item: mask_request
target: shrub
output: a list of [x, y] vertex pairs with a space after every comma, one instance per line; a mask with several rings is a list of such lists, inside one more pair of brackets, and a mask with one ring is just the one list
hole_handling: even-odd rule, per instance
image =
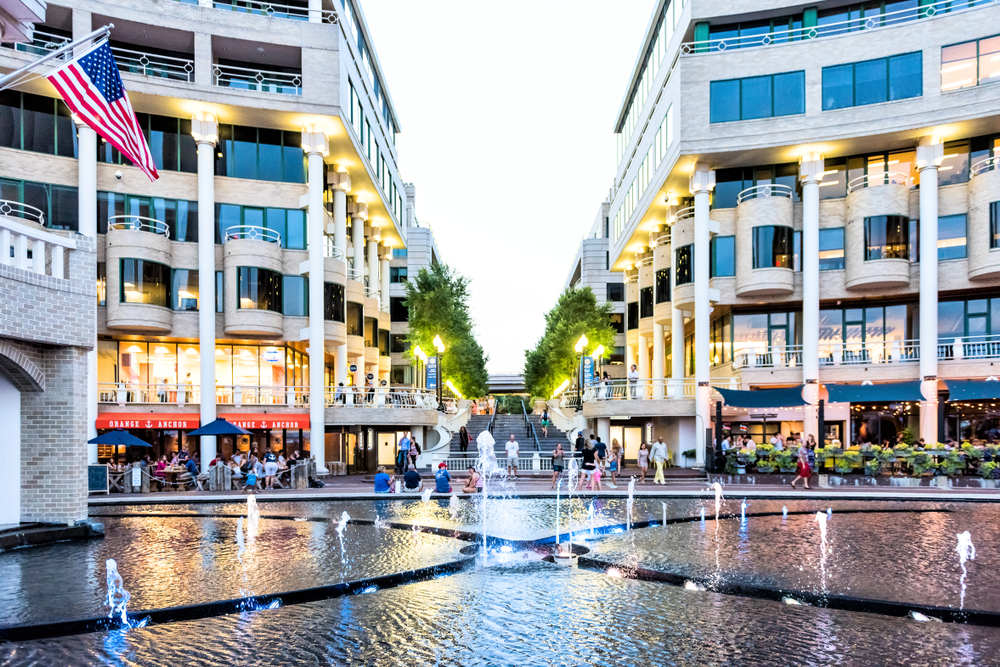
[[996, 462], [985, 462], [980, 464], [979, 471], [980, 476], [984, 479], [997, 479], [1000, 475], [1000, 463]]

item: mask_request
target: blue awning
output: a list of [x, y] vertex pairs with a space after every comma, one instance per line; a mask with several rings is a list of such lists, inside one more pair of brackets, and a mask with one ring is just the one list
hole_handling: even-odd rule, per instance
[[952, 380], [947, 380], [946, 384], [949, 391], [949, 397], [948, 402], [955, 402], [969, 400], [1000, 400], [1000, 382], [994, 381]]
[[808, 404], [802, 397], [803, 384], [795, 387], [776, 389], [742, 390], [727, 389], [716, 387], [714, 388], [723, 396], [726, 406], [731, 407], [754, 408], [771, 408], [794, 407]]
[[826, 384], [829, 403], [847, 402], [851, 403], [868, 402], [897, 402], [920, 401], [925, 400], [920, 390], [920, 381], [908, 381], [904, 382], [883, 383], [867, 385], [857, 384]]

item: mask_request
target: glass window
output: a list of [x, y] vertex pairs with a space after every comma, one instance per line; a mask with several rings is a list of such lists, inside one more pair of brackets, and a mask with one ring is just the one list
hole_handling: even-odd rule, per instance
[[773, 116], [780, 116], [805, 114], [805, 82], [804, 71], [798, 71], [775, 75], [773, 84], [774, 92], [774, 103]]
[[980, 84], [995, 82], [1000, 80], [1000, 45], [1000, 36], [991, 37], [979, 40], [979, 58], [978, 79]]
[[962, 301], [955, 301], [951, 302], [939, 302], [938, 307], [938, 339], [946, 338], [963, 337], [965, 334], [965, 303]]
[[305, 183], [305, 156], [302, 147], [301, 132], [282, 131], [282, 181], [293, 183]]
[[655, 276], [655, 303], [658, 304], [672, 301], [671, 300], [670, 277], [670, 268], [657, 270]]
[[390, 356], [390, 332], [387, 330], [378, 329], [378, 339], [380, 355], [386, 357]]
[[258, 128], [258, 176], [259, 180], [281, 181], [283, 160], [282, 150], [281, 131], [263, 128]]
[[941, 91], [955, 90], [977, 85], [977, 40], [942, 48], [941, 61]]
[[293, 209], [286, 210], [286, 233], [282, 239], [283, 247], [294, 249], [306, 249], [307, 245], [306, 216], [306, 211]]
[[24, 93], [22, 97], [22, 106], [23, 150], [55, 155], [55, 104], [53, 99]]
[[606, 286], [608, 301], [615, 302], [622, 302], [625, 300], [624, 293], [624, 283], [607, 283]]
[[216, 203], [216, 235], [215, 244], [221, 244], [226, 234], [226, 230], [232, 227], [239, 227], [241, 224], [241, 213], [240, 206], [233, 204], [222, 204]]
[[252, 346], [233, 346], [232, 361], [233, 385], [259, 386], [260, 382], [259, 353], [259, 348]]
[[966, 258], [967, 217], [964, 213], [958, 215], [940, 216], [938, 222], [938, 260]]
[[822, 107], [824, 111], [849, 107], [854, 105], [853, 96], [853, 65], [849, 64], [822, 68]]
[[283, 275], [279, 273], [268, 269], [254, 267], [238, 267], [238, 302], [237, 307], [241, 309], [260, 309], [281, 313], [283, 305], [282, 294]]
[[308, 316], [308, 285], [307, 278], [303, 276], [284, 275], [282, 288], [283, 302], [283, 314], [287, 316], [293, 316], [304, 317]]
[[609, 323], [610, 325], [616, 333], [621, 334], [625, 333], [624, 317], [624, 313], [613, 313], [609, 315]]
[[346, 311], [347, 317], [347, 334], [353, 336], [364, 336], [364, 325], [363, 308], [362, 304], [351, 302], [347, 302], [347, 307]]
[[820, 271], [833, 270], [841, 270], [845, 268], [844, 235], [844, 227], [819, 229], [818, 239], [819, 247], [818, 263]]
[[679, 247], [675, 252], [675, 279], [674, 284], [678, 286], [691, 283], [694, 281], [693, 271], [694, 267], [693, 248], [693, 244]]
[[409, 345], [405, 334], [392, 334], [390, 338], [391, 341], [390, 346], [391, 353], [406, 353], [409, 349]]
[[68, 107], [62, 100], [56, 99], [56, 126], [57, 154], [66, 157], [78, 157], [78, 139], [77, 130]]
[[140, 303], [170, 308], [170, 268], [166, 265], [139, 259], [131, 259], [121, 258], [120, 263], [120, 303]]
[[740, 79], [740, 119], [745, 120], [749, 119], [764, 118], [772, 116], [772, 76], [761, 76]]
[[173, 297], [173, 302], [172, 306], [175, 311], [198, 311], [199, 289], [199, 275], [197, 270], [181, 269], [174, 269], [172, 277], [171, 293]]
[[1000, 201], [993, 202], [989, 205], [990, 227], [990, 249], [1000, 248]]
[[324, 320], [345, 323], [345, 286], [334, 283], [324, 283]]
[[97, 270], [97, 290], [98, 306], [106, 306], [106, 263], [100, 262], [96, 264]]
[[364, 320], [364, 329], [365, 347], [377, 347], [377, 318], [366, 317]]
[[835, 158], [824, 161], [824, 171], [823, 176], [819, 185], [819, 195], [821, 200], [836, 198], [841, 198], [846, 196], [847, 181], [847, 162], [846, 158]]
[[909, 259], [909, 219], [905, 216], [872, 216], [864, 219], [865, 231], [865, 260], [896, 259]]
[[407, 258], [407, 248], [392, 248], [392, 258]]
[[640, 296], [640, 318], [653, 317], [653, 299], [654, 301], [653, 287], [640, 288], [639, 298]]
[[639, 323], [639, 302], [627, 302], [626, 309], [627, 330], [633, 330], [638, 329]]
[[710, 85], [710, 119], [711, 123], [740, 120], [740, 80], [730, 80], [728, 81], [713, 81]]
[[793, 246], [793, 232], [792, 228], [780, 226], [761, 226], [753, 228], [753, 269], [768, 268], [793, 268], [792, 256]]
[[864, 105], [883, 102], [887, 101], [887, 63], [885, 58], [854, 63], [854, 105]]
[[216, 271], [216, 287], [215, 291], [216, 307], [216, 313], [224, 313], [224, 271]]
[[390, 283], [403, 283], [407, 282], [407, 267], [390, 267]]
[[711, 277], [729, 277], [735, 275], [735, 236], [715, 236], [711, 242]]
[[969, 140], [944, 143], [944, 157], [938, 171], [939, 186], [942, 186], [967, 182], [969, 178], [970, 159]]
[[408, 322], [408, 307], [405, 302], [406, 301], [405, 297], [390, 297], [390, 320], [393, 322]]
[[256, 128], [237, 126], [233, 126], [232, 159], [234, 170], [230, 175], [238, 178], [251, 179], [256, 179], [258, 175], [257, 132]]
[[54, 229], [77, 231], [78, 227], [79, 206], [78, 201], [78, 191], [76, 187], [59, 186], [51, 185], [51, 209], [46, 217], [46, 227]]
[[119, 364], [119, 382], [131, 385], [139, 385], [148, 384], [149, 372], [148, 347], [146, 342], [122, 341], [118, 343]]
[[917, 52], [888, 58], [888, 81], [889, 85], [888, 100], [898, 100], [922, 96], [922, 52]]
[[18, 91], [8, 90], [0, 91], [0, 146], [17, 149], [21, 149], [21, 95]]

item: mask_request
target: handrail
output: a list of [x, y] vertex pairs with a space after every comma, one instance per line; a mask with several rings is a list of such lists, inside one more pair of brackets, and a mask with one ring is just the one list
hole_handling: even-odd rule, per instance
[[170, 234], [168, 226], [162, 221], [143, 216], [131, 215], [111, 216], [108, 221], [108, 230], [123, 230], [138, 231], [156, 234], [169, 238]]
[[324, 257], [329, 258], [343, 260], [345, 255], [344, 250], [335, 246], [334, 239], [329, 236], [325, 236], [324, 247]]
[[973, 176], [995, 170], [1000, 169], [1000, 156], [994, 156], [996, 157], [987, 158], [979, 161], [973, 164], [970, 171]]
[[156, 54], [148, 54], [143, 52], [112, 45], [111, 49], [120, 70], [127, 73], [137, 73], [146, 76], [153, 76], [190, 82], [194, 82], [194, 60]]
[[652, 264], [654, 260], [654, 256], [651, 256], [640, 259], [637, 263], [637, 266], [640, 267], [647, 266]]
[[695, 213], [695, 208], [692, 206], [678, 210], [673, 219], [671, 225], [676, 224], [680, 222], [694, 217]]
[[540, 452], [540, 446], [534, 426], [529, 417], [523, 398], [520, 399], [526, 427], [527, 433], [533, 440], [536, 452]]
[[249, 225], [228, 226], [225, 233], [225, 240], [258, 240], [280, 245], [281, 241], [281, 234], [275, 230], [257, 226]]
[[[317, 16], [323, 24], [336, 24], [340, 21], [336, 11], [329, 9], [314, 10], [307, 7], [288, 5], [257, 0], [238, 0], [238, 2], [227, 2], [223, 0], [214, 0], [213, 5], [215, 9], [265, 16], [272, 18], [276, 18], [301, 21], [309, 21], [311, 17]], [[187, 0], [179, 0], [183, 3]]]
[[373, 386], [369, 387], [353, 386], [342, 387], [326, 386], [325, 391], [325, 405], [330, 406], [336, 406], [358, 408], [387, 408], [426, 409], [431, 410], [437, 408], [436, 394], [433, 390], [404, 386]]
[[301, 73], [290, 73], [240, 67], [228, 65], [214, 64], [213, 69], [213, 84], [220, 87], [239, 88], [256, 91], [299, 96], [302, 96], [302, 78]]
[[672, 243], [672, 234], [669, 230], [655, 239], [655, 247]]
[[759, 198], [780, 197], [791, 198], [793, 194], [792, 187], [782, 184], [762, 184], [745, 189], [740, 192], [737, 197], [737, 203]]
[[681, 43], [680, 53], [685, 56], [693, 54], [725, 51], [733, 48], [737, 49], [764, 46], [845, 34], [852, 32], [888, 27], [924, 18], [930, 18], [940, 13], [944, 13], [996, 3], [1000, 0], [969, 0], [966, 7], [951, 7], [954, 3], [950, 0], [939, 0], [935, 2], [869, 17], [855, 18], [825, 25], [781, 30], [755, 35], [742, 36]]
[[851, 179], [848, 184], [847, 191], [849, 194], [860, 189], [885, 185], [907, 185], [909, 180], [908, 175], [898, 172], [884, 172], [875, 174], [868, 174]]
[[[13, 50], [36, 55], [46, 55], [54, 51], [67, 45], [72, 41], [71, 37], [62, 36], [35, 29], [32, 34], [32, 42], [16, 42], [10, 43], [4, 42], [5, 48], [12, 48]], [[72, 50], [68, 50], [67, 52], [56, 57], [56, 60], [65, 61], [71, 60], [73, 56]]]
[[35, 207], [24, 203], [12, 200], [0, 199], [0, 216], [17, 217], [44, 226], [45, 214], [42, 210]]
[[363, 281], [363, 274], [361, 271], [351, 268], [347, 268], [347, 276], [348, 280]]

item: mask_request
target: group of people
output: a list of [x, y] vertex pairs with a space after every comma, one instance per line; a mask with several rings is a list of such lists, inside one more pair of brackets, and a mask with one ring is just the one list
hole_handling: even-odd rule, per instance
[[484, 398], [471, 401], [470, 410], [470, 415], [489, 415], [495, 413], [496, 401], [492, 394]]
[[395, 470], [396, 474], [402, 474], [410, 467], [415, 467], [417, 459], [422, 451], [416, 438], [412, 437], [411, 432], [406, 431], [397, 444], [397, 452], [395, 466]]
[[[401, 491], [405, 493], [422, 493], [425, 489], [421, 476], [417, 471], [415, 463], [410, 463], [402, 477]], [[388, 474], [384, 466], [379, 466], [374, 481], [374, 493], [394, 493], [396, 489], [396, 478]], [[452, 493], [453, 489], [451, 484], [452, 480], [447, 463], [441, 462], [435, 475], [434, 492], [443, 494]], [[481, 491], [483, 487], [483, 481], [481, 476], [471, 464], [468, 468], [468, 476], [462, 489], [462, 493], [476, 493]]]

